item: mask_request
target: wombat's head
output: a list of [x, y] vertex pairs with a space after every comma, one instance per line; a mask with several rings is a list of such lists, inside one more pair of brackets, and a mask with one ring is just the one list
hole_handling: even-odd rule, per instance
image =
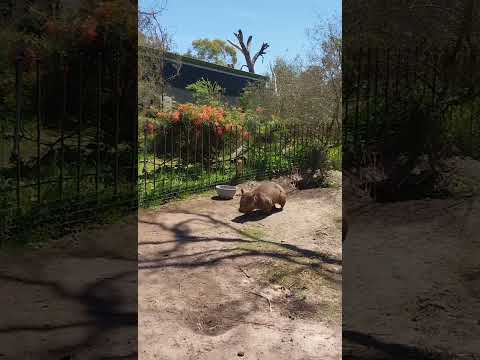
[[241, 195], [239, 211], [242, 213], [247, 213], [252, 212], [255, 208], [255, 195], [251, 192], [246, 192], [245, 193], [243, 189], [241, 189]]

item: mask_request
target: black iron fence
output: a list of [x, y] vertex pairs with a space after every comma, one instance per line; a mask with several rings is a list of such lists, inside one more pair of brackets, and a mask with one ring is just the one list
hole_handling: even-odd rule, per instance
[[344, 88], [343, 93], [343, 141], [345, 166], [362, 163], [369, 152], [385, 153], [420, 151], [447, 151], [453, 149], [457, 153], [480, 158], [480, 126], [479, 111], [480, 99], [479, 84], [480, 76], [478, 55], [471, 51], [450, 49], [442, 51], [429, 49], [386, 49], [370, 48], [353, 50], [347, 49], [343, 55]]
[[31, 228], [38, 224], [55, 224], [64, 226], [96, 216], [100, 209], [126, 204], [130, 207], [136, 207], [137, 154], [136, 89], [128, 80], [125, 70], [128, 66], [125, 56], [107, 52], [91, 52], [65, 55], [57, 54], [44, 58], [39, 58], [23, 53], [12, 60], [11, 71], [6, 70], [0, 100], [1, 112], [0, 191], [0, 233], [3, 240], [17, 237], [22, 228]]
[[161, 201], [186, 193], [212, 189], [213, 185], [234, 183], [253, 178], [260, 179], [288, 173], [296, 168], [321, 167], [322, 156], [326, 155], [327, 166], [341, 168], [341, 146], [330, 144], [326, 127], [311, 127], [296, 125], [266, 125], [257, 124], [246, 128], [236, 125], [217, 125], [210, 123], [196, 125], [180, 123], [176, 125], [161, 127], [152, 132], [146, 126], [139, 145], [139, 178], [138, 187], [141, 204], [146, 205], [154, 201]]

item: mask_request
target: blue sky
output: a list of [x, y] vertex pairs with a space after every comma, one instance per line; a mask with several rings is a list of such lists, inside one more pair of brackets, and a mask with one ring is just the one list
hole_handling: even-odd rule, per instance
[[[268, 64], [280, 56], [290, 59], [296, 56], [305, 54], [308, 48], [308, 40], [306, 34], [306, 29], [316, 23], [318, 19], [327, 20], [334, 16], [341, 17], [341, 0], [244, 0], [240, 1], [226, 0], [168, 0], [166, 10], [161, 18], [162, 22], [173, 37], [175, 44], [174, 50], [181, 53], [186, 52], [191, 46], [192, 40], [200, 38], [215, 38], [235, 40], [233, 32], [242, 29], [245, 37], [253, 36], [253, 51], [257, 51], [263, 41], [268, 42], [270, 46], [263, 64], [261, 58], [257, 61], [256, 72], [262, 74], [268, 70]], [[140, 0], [139, 5], [142, 10], [151, 10], [153, 5], [159, 2], [154, 0]], [[244, 63], [243, 56], [238, 52], [237, 68]]]

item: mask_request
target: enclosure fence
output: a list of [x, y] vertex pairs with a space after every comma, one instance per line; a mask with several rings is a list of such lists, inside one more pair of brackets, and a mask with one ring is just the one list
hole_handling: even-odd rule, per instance
[[386, 148], [397, 141], [411, 142], [418, 133], [443, 134], [440, 141], [454, 146], [464, 155], [480, 158], [480, 127], [479, 112], [480, 98], [478, 53], [464, 51], [460, 51], [452, 55], [452, 50], [398, 49], [372, 48], [362, 48], [354, 50], [347, 49], [343, 55], [343, 142], [345, 161], [349, 164], [361, 162], [367, 152], [380, 150], [379, 147]]
[[122, 55], [106, 52], [79, 53], [71, 55], [57, 54], [46, 58], [30, 57], [23, 54], [15, 58], [10, 72], [5, 73], [13, 79], [8, 83], [11, 98], [2, 98], [0, 185], [0, 233], [2, 240], [16, 239], [21, 228], [32, 228], [38, 225], [60, 224], [65, 227], [95, 217], [100, 210], [125, 205], [130, 208], [136, 208], [137, 145], [136, 94], [132, 96], [132, 90], [120, 75], [128, 65]]
[[331, 166], [341, 168], [341, 147], [330, 145], [326, 127], [312, 127], [297, 125], [266, 125], [258, 124], [247, 128], [237, 125], [221, 126], [209, 123], [199, 125], [183, 124], [159, 128], [152, 132], [145, 126], [141, 144], [139, 144], [139, 191], [140, 203], [146, 206], [153, 201], [167, 200], [182, 194], [211, 189], [218, 184], [235, 184], [248, 179], [262, 179], [289, 173], [298, 168], [307, 167], [311, 161], [316, 162], [321, 149], [325, 149]]

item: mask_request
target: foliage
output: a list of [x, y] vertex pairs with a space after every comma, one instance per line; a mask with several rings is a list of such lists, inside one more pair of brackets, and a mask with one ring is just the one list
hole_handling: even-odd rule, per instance
[[319, 125], [324, 127], [332, 143], [341, 143], [341, 102], [342, 92], [341, 51], [341, 36], [338, 23], [331, 22], [326, 31], [318, 24], [309, 31], [312, 47], [310, 54], [307, 60], [298, 57], [290, 62], [278, 57], [270, 69], [269, 80], [266, 87], [261, 84], [252, 84], [245, 89], [240, 100], [242, 106], [248, 111], [254, 111], [261, 108], [263, 119], [267, 119], [271, 116], [286, 119], [291, 123], [309, 125]]
[[221, 105], [222, 101], [222, 94], [224, 93], [224, 89], [220, 87], [217, 83], [213, 83], [208, 80], [202, 78], [196, 82], [187, 86], [186, 89], [193, 92], [193, 96], [195, 103], [202, 105], [208, 105], [217, 106]]
[[203, 39], [199, 39], [192, 41], [192, 48], [187, 53], [187, 55], [202, 60], [224, 66], [229, 66], [233, 68], [235, 67], [237, 60], [236, 53], [236, 49], [223, 40], [219, 39], [215, 39], [211, 40], [205, 38]]
[[172, 45], [172, 39], [170, 35], [161, 24], [159, 18], [161, 17], [164, 7], [156, 11], [140, 11], [139, 15], [138, 36], [138, 87], [139, 109], [140, 112], [150, 106], [159, 107], [164, 107], [163, 97], [167, 79], [164, 79], [164, 60], [166, 52], [170, 50]]

